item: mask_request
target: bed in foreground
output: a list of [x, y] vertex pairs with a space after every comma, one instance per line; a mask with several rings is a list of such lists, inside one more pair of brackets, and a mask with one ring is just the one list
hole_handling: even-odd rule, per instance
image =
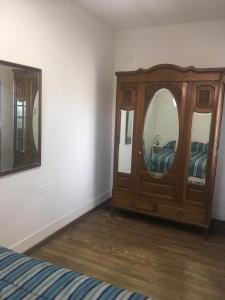
[[21, 299], [32, 300], [36, 299], [40, 300], [63, 299], [105, 300], [148, 300], [152, 299], [136, 293], [116, 287], [80, 273], [63, 268], [55, 266], [45, 261], [31, 258], [22, 254], [16, 253], [4, 247], [0, 247], [0, 299], [9, 300], [19, 300]]

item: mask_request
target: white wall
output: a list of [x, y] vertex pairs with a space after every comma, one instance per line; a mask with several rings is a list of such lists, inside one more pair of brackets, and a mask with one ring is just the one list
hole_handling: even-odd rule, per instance
[[[135, 70], [139, 68], [148, 68], [157, 64], [168, 63], [176, 64], [182, 66], [186, 66], [193, 65], [197, 67], [225, 67], [225, 21], [215, 21], [213, 22], [207, 22], [166, 26], [164, 27], [138, 29], [134, 30], [126, 30], [118, 32], [116, 36], [115, 57], [115, 71]], [[225, 116], [223, 119], [223, 127], [221, 135], [220, 149], [219, 153], [215, 193], [215, 200], [213, 206], [213, 216], [225, 220], [225, 159], [223, 154], [225, 147]]]
[[9, 0], [0, 2], [0, 26], [1, 30], [0, 49], [0, 59], [41, 68], [43, 73], [42, 167], [0, 178], [0, 244], [21, 251], [30, 247], [64, 225], [109, 197], [111, 185], [111, 148], [112, 114], [113, 48], [113, 33], [110, 28], [76, 6], [69, 0]]

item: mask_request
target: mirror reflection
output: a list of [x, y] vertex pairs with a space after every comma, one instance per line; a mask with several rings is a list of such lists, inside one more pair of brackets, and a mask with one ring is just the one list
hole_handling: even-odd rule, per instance
[[150, 103], [146, 113], [144, 127], [143, 138], [143, 142], [144, 160], [147, 168], [150, 173], [155, 177], [161, 177], [165, 175], [169, 170], [173, 164], [175, 157], [179, 134], [179, 121], [176, 101], [175, 100], [171, 92], [167, 89], [164, 88], [159, 90], [154, 94], [153, 98]]
[[129, 111], [123, 110], [121, 110], [120, 131], [119, 156], [118, 154], [118, 172], [121, 172], [131, 174], [132, 151], [133, 129], [134, 114], [134, 110]]
[[4, 63], [2, 66], [0, 63], [0, 174], [8, 173], [21, 168], [26, 168], [40, 163], [39, 146], [39, 130], [40, 126], [39, 103], [39, 71], [28, 67], [17, 67], [17, 65]]
[[34, 140], [36, 151], [38, 151], [38, 147], [39, 143], [38, 138], [39, 116], [39, 93], [37, 90], [37, 93], [35, 97], [33, 108], [32, 123], [32, 131], [34, 139]]
[[192, 125], [191, 146], [190, 153], [189, 170], [189, 174], [188, 181], [192, 183], [199, 184], [205, 184], [206, 173], [207, 167], [208, 154], [209, 142], [210, 132], [212, 113], [200, 113], [194, 112], [193, 115]]

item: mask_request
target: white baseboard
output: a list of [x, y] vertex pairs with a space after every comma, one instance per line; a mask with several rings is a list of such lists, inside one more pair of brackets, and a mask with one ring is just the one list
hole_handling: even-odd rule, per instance
[[83, 206], [78, 207], [78, 208], [71, 212], [59, 218], [53, 222], [45, 226], [39, 230], [31, 234], [31, 235], [9, 247], [7, 247], [17, 252], [24, 252], [26, 251], [46, 238], [51, 235], [65, 226], [78, 218], [95, 207], [99, 205], [105, 201], [110, 198], [110, 192], [106, 191], [94, 199], [90, 201]]

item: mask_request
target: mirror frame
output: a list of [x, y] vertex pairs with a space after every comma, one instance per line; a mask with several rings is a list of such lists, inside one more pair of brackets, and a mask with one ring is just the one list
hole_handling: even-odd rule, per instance
[[13, 174], [18, 172], [27, 170], [41, 166], [41, 139], [42, 133], [41, 135], [42, 125], [42, 70], [38, 68], [32, 67], [25, 65], [15, 63], [2, 60], [0, 60], [0, 65], [17, 68], [20, 68], [24, 70], [37, 72], [38, 76], [38, 81], [39, 101], [38, 106], [39, 110], [38, 121], [38, 141], [37, 158], [37, 162], [33, 163], [31, 163], [28, 165], [20, 167], [12, 168], [11, 170], [1, 171], [0, 172], [0, 177], [10, 174]]

